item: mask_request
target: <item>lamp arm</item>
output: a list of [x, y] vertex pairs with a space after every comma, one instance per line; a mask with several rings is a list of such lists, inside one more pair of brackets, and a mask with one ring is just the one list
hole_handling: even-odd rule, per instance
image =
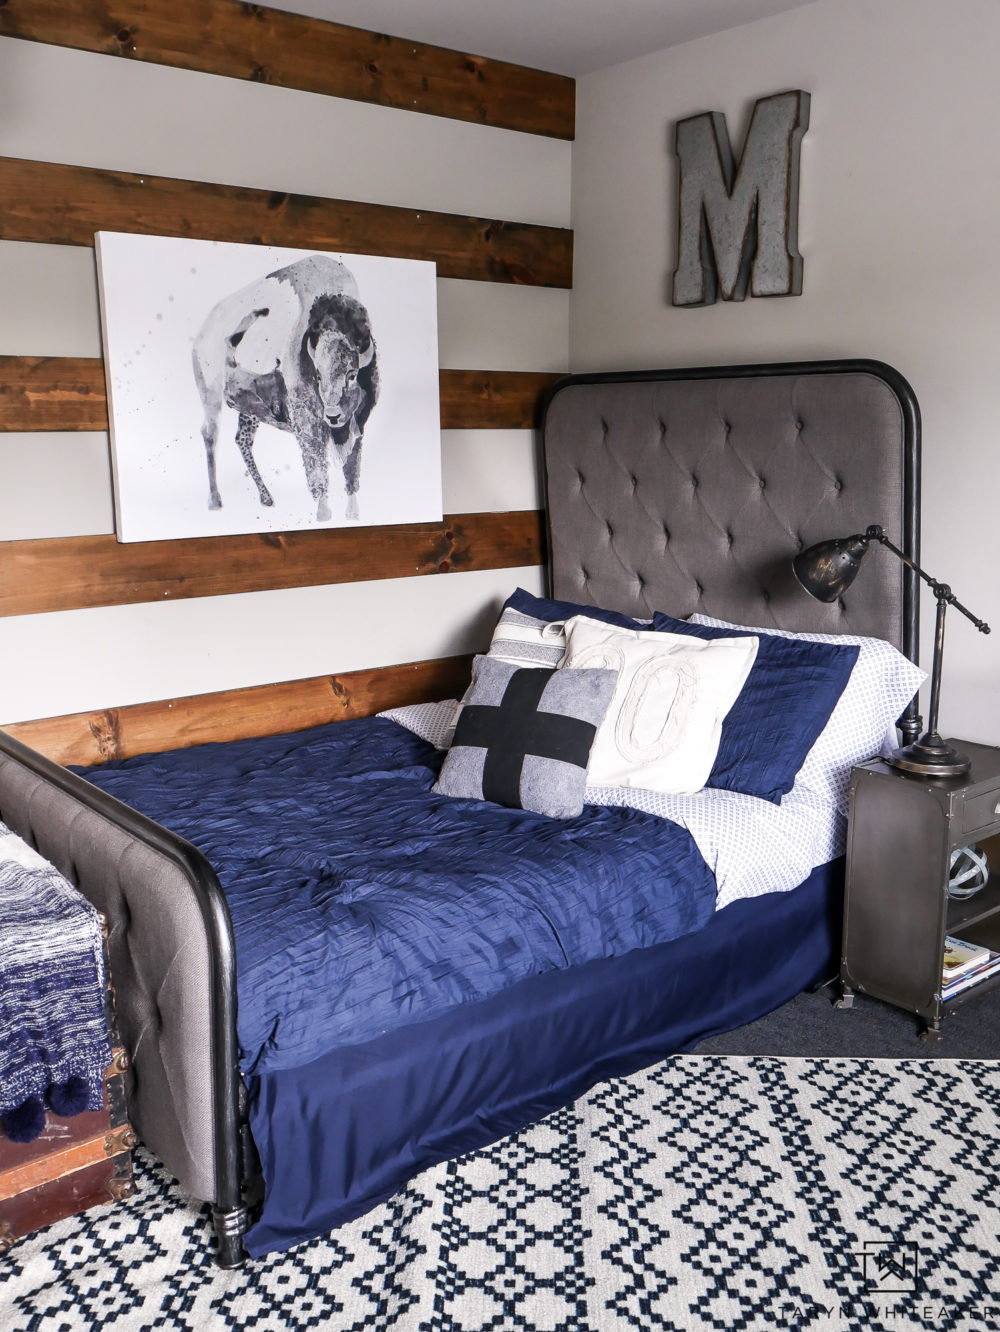
[[949, 585], [940, 582], [930, 576], [902, 551], [886, 536], [883, 528], [877, 524], [867, 527], [865, 539], [874, 540], [887, 547], [908, 567], [918, 574], [932, 589], [939, 602], [953, 606], [970, 620], [980, 632], [988, 635], [991, 631], [990, 625], [977, 617], [955, 597]]

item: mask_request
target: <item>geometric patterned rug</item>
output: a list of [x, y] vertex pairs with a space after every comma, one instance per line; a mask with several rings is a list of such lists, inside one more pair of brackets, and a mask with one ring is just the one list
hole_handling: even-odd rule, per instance
[[136, 1153], [136, 1196], [64, 1221], [19, 1242], [0, 1263], [0, 1328], [5, 1332], [127, 1332], [144, 1329], [366, 1332], [627, 1332], [804, 1328], [853, 1332], [921, 1328], [976, 1332], [1000, 1327], [1000, 1070], [996, 1062], [839, 1060], [681, 1056], [639, 1074], [600, 1085], [572, 1106], [485, 1150], [430, 1169], [378, 1209], [319, 1240], [228, 1273], [214, 1267], [209, 1212], [186, 1200], [147, 1153]]

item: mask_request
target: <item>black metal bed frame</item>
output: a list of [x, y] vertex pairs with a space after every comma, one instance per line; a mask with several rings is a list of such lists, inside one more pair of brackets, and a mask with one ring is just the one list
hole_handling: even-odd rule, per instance
[[242, 1198], [252, 1158], [246, 1112], [246, 1094], [238, 1066], [235, 944], [230, 911], [217, 876], [209, 861], [194, 845], [0, 729], [0, 751], [49, 784], [71, 796], [79, 804], [110, 821], [178, 866], [189, 882], [199, 905], [211, 956], [212, 1050], [216, 1193], [213, 1202], [213, 1219], [217, 1236], [219, 1265], [226, 1268], [237, 1267], [247, 1258], [242, 1242], [248, 1216]]
[[[200, 907], [211, 955], [212, 1020], [211, 1025], [215, 1152], [215, 1196], [212, 1203], [219, 1266], [229, 1268], [240, 1266], [248, 1257], [242, 1241], [248, 1219], [243, 1193], [259, 1172], [246, 1114], [246, 1091], [238, 1068], [237, 1005], [234, 934], [229, 909], [214, 868], [196, 847], [65, 768], [0, 730], [0, 752], [87, 808], [109, 820], [180, 867], [192, 887]], [[819, 373], [858, 372], [873, 374], [887, 382], [899, 401], [904, 421], [904, 507], [906, 517], [902, 548], [916, 561], [919, 555], [919, 409], [911, 387], [898, 372], [880, 362], [865, 360], [803, 362], [569, 376], [555, 383], [545, 402], [570, 384]], [[908, 571], [904, 583], [903, 616], [904, 652], [916, 662], [918, 642], [918, 579]], [[907, 742], [921, 729], [915, 701], [899, 721]]]

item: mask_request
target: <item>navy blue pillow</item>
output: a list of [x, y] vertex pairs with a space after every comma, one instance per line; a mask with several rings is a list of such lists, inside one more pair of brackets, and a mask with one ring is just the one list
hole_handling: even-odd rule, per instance
[[[760, 634], [757, 657], [742, 691], [724, 720], [719, 749], [706, 787], [742, 792], [780, 804], [781, 796], [791, 789], [796, 775], [839, 700], [858, 658], [859, 646], [819, 643]], [[749, 636], [747, 632], [680, 621], [658, 612], [654, 617], [653, 629], [708, 639]]]
[[521, 613], [552, 623], [566, 620], [579, 614], [625, 629], [644, 630], [654, 626], [640, 622], [619, 613], [595, 607], [534, 596], [521, 588], [517, 588], [504, 604], [503, 609], [511, 608]]

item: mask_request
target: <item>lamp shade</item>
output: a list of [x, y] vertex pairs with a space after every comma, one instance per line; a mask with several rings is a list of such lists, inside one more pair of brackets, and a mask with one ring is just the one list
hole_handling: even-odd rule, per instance
[[793, 570], [798, 581], [811, 596], [823, 602], [833, 602], [850, 586], [859, 571], [861, 561], [868, 548], [869, 540], [867, 536], [859, 534], [848, 537], [827, 540], [807, 548], [793, 559]]
[[941, 739], [937, 731], [944, 638], [945, 614], [948, 605], [954, 605], [984, 633], [990, 633], [990, 626], [976, 617], [956, 599], [949, 586], [932, 578], [907, 555], [890, 541], [881, 526], [872, 525], [862, 534], [823, 541], [806, 549], [793, 559], [794, 574], [801, 585], [812, 597], [823, 602], [833, 602], [852, 584], [871, 540], [887, 547], [934, 590], [937, 601], [937, 615], [928, 730], [912, 743], [894, 751], [886, 760], [889, 764], [924, 777], [955, 777], [970, 771], [971, 760]]

